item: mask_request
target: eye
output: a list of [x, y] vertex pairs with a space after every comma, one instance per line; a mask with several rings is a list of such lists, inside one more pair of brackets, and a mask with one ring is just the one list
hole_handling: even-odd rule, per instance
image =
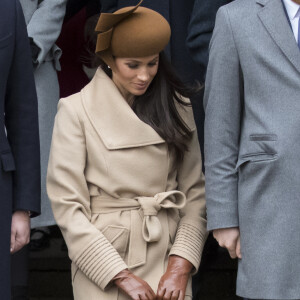
[[152, 67], [157, 65], [157, 61], [153, 62], [151, 62], [147, 65], [151, 67]]
[[136, 64], [127, 64], [127, 66], [131, 69], [137, 69], [138, 67], [138, 65]]

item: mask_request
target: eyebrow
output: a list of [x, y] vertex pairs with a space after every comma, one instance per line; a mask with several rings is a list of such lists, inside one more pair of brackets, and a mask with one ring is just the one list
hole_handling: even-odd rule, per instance
[[[129, 60], [125, 63], [143, 63], [141, 61], [132, 59], [127, 59]], [[146, 63], [151, 63], [156, 61], [160, 58], [158, 56], [156, 57], [150, 61]]]

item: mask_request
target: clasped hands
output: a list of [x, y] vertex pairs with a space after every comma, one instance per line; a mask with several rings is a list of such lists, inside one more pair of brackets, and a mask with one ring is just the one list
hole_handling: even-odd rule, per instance
[[186, 287], [188, 282], [190, 273], [193, 267], [193, 266], [190, 262], [183, 258], [172, 254], [169, 258], [167, 269], [165, 273], [161, 278], [158, 287], [157, 296], [147, 282], [136, 276], [128, 270], [123, 270], [113, 278], [113, 282], [126, 294], [133, 300], [184, 300]]

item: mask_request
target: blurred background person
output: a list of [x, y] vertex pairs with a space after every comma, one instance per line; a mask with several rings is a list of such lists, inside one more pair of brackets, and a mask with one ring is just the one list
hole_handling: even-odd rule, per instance
[[[86, 24], [88, 19], [93, 16], [100, 13], [100, 0], [80, 1], [69, 0], [67, 3], [66, 13], [60, 36], [57, 41], [57, 45], [62, 49], [62, 55], [60, 60], [61, 70], [58, 74], [58, 77], [60, 89], [60, 97], [63, 98], [75, 93], [79, 91], [88, 83], [91, 78], [88, 77], [84, 70], [86, 63], [89, 67], [91, 53], [85, 53], [85, 30]], [[90, 28], [86, 31], [94, 33], [96, 24], [93, 24], [95, 28]]]
[[205, 82], [205, 76], [208, 63], [209, 53], [209, 45], [212, 35], [214, 29], [216, 16], [218, 9], [222, 6], [232, 2], [232, 0], [194, 0], [194, 5], [188, 29], [187, 42], [187, 47], [190, 55], [194, 62], [197, 64], [199, 73], [197, 75], [201, 82]]

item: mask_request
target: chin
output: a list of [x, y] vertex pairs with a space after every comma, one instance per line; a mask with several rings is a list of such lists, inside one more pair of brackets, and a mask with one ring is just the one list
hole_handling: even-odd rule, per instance
[[146, 88], [142, 90], [135, 90], [131, 92], [132, 94], [136, 96], [140, 96], [144, 94], [147, 90], [147, 88]]

